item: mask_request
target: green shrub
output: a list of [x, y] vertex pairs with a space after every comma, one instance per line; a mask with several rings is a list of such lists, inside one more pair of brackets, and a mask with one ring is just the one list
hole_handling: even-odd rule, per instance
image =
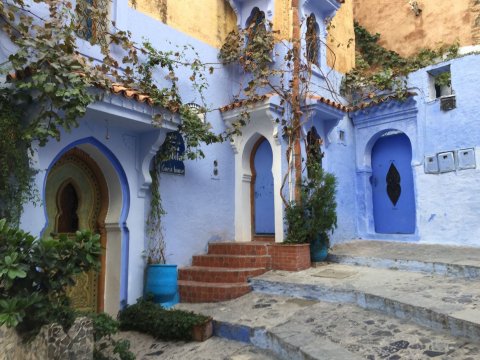
[[134, 360], [135, 358], [134, 354], [130, 350], [130, 344], [128, 340], [116, 340], [111, 337], [118, 332], [120, 323], [114, 319], [109, 315], [105, 313], [88, 313], [87, 315], [91, 320], [92, 318], [95, 344], [93, 360]]
[[292, 202], [285, 208], [285, 218], [287, 225], [287, 235], [284, 241], [286, 243], [311, 243], [318, 235], [328, 242], [328, 233], [333, 231], [337, 226], [336, 203], [335, 195], [336, 189], [336, 179], [334, 175], [329, 173], [324, 172], [318, 163], [309, 162], [307, 165], [309, 174], [309, 178], [304, 180], [301, 187], [301, 203]]
[[0, 325], [15, 327], [19, 333], [26, 335], [35, 335], [43, 325], [56, 322], [67, 328], [73, 323], [76, 315], [70, 306], [70, 302], [66, 294], [67, 288], [75, 284], [75, 276], [91, 270], [97, 270], [100, 265], [99, 259], [101, 252], [100, 237], [88, 231], [78, 231], [73, 239], [62, 235], [57, 239], [37, 239], [24, 231], [10, 227], [3, 218], [0, 222]]
[[167, 310], [154, 303], [149, 299], [139, 299], [136, 304], [128, 306], [120, 312], [118, 318], [120, 322], [120, 326], [121, 330], [130, 330], [137, 331], [151, 335], [157, 339], [168, 340], [191, 340], [192, 336], [192, 330], [195, 325], [202, 324], [209, 320], [209, 317], [181, 310]]

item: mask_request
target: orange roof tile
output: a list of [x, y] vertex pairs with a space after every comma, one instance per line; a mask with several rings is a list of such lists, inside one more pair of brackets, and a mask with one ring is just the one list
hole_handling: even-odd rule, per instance
[[[257, 97], [253, 99], [249, 99], [239, 100], [224, 106], [220, 108], [220, 111], [223, 112], [229, 111], [243, 106], [250, 105], [263, 101], [273, 96], [273, 93], [269, 93], [264, 95]], [[321, 96], [310, 96], [309, 98], [325, 104], [333, 107], [339, 110], [346, 112], [348, 111], [348, 107]]]
[[[110, 91], [114, 94], [123, 96], [129, 99], [132, 99], [141, 103], [147, 103], [151, 106], [153, 105], [153, 101], [151, 97], [147, 94], [141, 92], [135, 89], [127, 87], [119, 83], [113, 83], [110, 87]], [[17, 70], [14, 72], [7, 75], [7, 81], [20, 80], [24, 78], [32, 75], [32, 70], [29, 66], [23, 70]]]
[[315, 95], [311, 95], [310, 97], [309, 95], [309, 99], [317, 100], [317, 102], [320, 102], [333, 107], [337, 109], [342, 111], [347, 112], [349, 111], [349, 108], [346, 106], [339, 103], [333, 101], [329, 99], [322, 96]]

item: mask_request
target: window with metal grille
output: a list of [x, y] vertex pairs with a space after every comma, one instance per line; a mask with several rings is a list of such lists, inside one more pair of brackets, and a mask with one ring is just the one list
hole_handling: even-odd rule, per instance
[[77, 0], [76, 8], [77, 22], [77, 32], [78, 36], [93, 43], [102, 43], [106, 41], [106, 34], [108, 30], [108, 20], [109, 6], [110, 2], [107, 0]]
[[307, 27], [305, 39], [306, 41], [306, 57], [308, 62], [314, 64], [318, 66], [319, 64], [319, 51], [320, 47], [319, 32], [319, 27], [317, 23], [315, 15], [311, 14], [307, 19]]

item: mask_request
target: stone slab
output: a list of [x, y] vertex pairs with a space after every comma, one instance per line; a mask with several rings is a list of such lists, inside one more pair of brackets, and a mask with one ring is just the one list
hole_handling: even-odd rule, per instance
[[199, 312], [213, 316], [217, 322], [243, 329], [248, 329], [252, 343], [260, 347], [273, 349], [280, 359], [393, 359], [427, 359], [431, 358], [447, 360], [472, 360], [480, 358], [480, 346], [442, 331], [437, 332], [425, 327], [375, 311], [363, 309], [351, 304], [342, 304], [298, 299], [282, 296], [257, 293], [251, 293], [241, 298], [226, 302], [219, 303], [217, 310], [210, 304], [179, 304], [180, 308]]
[[437, 329], [447, 330], [457, 336], [463, 336], [473, 340], [480, 340], [480, 318], [479, 314], [480, 298], [480, 282], [443, 276], [429, 275], [413, 272], [409, 272], [336, 264], [328, 264], [323, 267], [329, 271], [350, 272], [356, 272], [352, 276], [341, 279], [314, 276], [320, 271], [318, 267], [295, 273], [272, 271], [251, 280], [252, 288], [256, 291], [273, 294], [281, 294], [302, 298], [334, 302], [352, 303], [368, 309], [381, 310], [390, 315], [415, 321], [420, 324]]
[[336, 245], [330, 250], [328, 261], [338, 263], [374, 267], [413, 271], [427, 272], [436, 274], [468, 278], [480, 278], [480, 248], [470, 247], [436, 245], [408, 243], [389, 241], [358, 240]]
[[121, 332], [119, 336], [120, 338], [129, 340], [131, 345], [130, 349], [135, 355], [137, 360], [238, 360], [274, 360], [276, 357], [263, 350], [250, 345], [235, 341], [230, 341], [216, 337], [213, 337], [203, 342], [184, 342], [180, 341], [174, 342], [159, 341], [148, 335], [130, 331], [128, 332]]

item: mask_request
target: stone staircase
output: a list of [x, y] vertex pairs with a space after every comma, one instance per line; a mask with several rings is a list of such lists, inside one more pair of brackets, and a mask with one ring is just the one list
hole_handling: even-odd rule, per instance
[[178, 283], [181, 302], [194, 303], [215, 302], [233, 299], [246, 294], [251, 291], [251, 287], [247, 282], [249, 278], [263, 274], [271, 267], [271, 259], [268, 248], [269, 242], [257, 242], [239, 243], [230, 242], [220, 243], [210, 243], [208, 247], [208, 254], [193, 256], [192, 266], [179, 269], [178, 275], [179, 279]]
[[212, 315], [215, 321], [214, 334], [220, 337], [245, 342], [270, 351], [281, 359], [454, 359], [470, 360], [480, 359], [480, 248], [431, 245], [361, 240], [335, 246], [330, 253], [329, 262], [300, 272], [270, 271], [250, 279], [253, 292], [238, 299], [217, 304], [183, 304], [188, 309]]

